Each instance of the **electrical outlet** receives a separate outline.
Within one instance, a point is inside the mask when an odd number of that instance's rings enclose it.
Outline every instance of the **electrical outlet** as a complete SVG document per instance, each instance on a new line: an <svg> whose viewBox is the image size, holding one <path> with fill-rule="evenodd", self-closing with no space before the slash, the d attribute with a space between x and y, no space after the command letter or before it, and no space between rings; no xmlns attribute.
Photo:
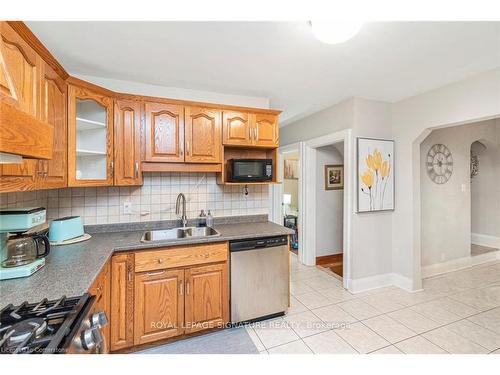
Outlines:
<svg viewBox="0 0 500 375"><path fill-rule="evenodd" d="M132 214L132 203L129 201L125 201L124 204L124 214Z"/></svg>
<svg viewBox="0 0 500 375"><path fill-rule="evenodd" d="M461 189L463 193L467 192L467 186L466 184L462 184L461 187Z"/></svg>

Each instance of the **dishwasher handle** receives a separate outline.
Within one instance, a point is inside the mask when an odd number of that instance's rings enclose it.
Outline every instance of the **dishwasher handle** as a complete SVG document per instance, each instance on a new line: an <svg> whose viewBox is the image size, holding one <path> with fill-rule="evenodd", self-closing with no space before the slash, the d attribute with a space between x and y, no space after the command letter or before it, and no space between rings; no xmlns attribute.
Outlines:
<svg viewBox="0 0 500 375"><path fill-rule="evenodd" d="M288 242L288 236L275 236L271 237L243 240L231 241L229 245L230 252L245 251L264 248L280 246L286 245Z"/></svg>

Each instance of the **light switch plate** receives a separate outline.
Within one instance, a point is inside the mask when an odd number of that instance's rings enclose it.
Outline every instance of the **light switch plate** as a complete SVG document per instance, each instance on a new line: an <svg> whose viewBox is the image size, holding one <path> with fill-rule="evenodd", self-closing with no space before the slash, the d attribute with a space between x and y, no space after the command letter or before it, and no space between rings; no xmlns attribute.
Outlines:
<svg viewBox="0 0 500 375"><path fill-rule="evenodd" d="M132 212L132 203L129 201L125 201L124 204L124 214L131 214Z"/></svg>

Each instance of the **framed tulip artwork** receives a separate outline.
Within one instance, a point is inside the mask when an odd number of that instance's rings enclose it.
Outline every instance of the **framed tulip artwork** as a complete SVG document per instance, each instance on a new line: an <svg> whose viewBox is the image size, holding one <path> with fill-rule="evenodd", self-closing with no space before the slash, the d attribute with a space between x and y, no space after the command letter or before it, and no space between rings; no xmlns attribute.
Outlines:
<svg viewBox="0 0 500 375"><path fill-rule="evenodd" d="M394 174L394 141L389 140L366 138L357 138L357 211L358 213L394 210L395 203L394 185L395 187Z"/></svg>

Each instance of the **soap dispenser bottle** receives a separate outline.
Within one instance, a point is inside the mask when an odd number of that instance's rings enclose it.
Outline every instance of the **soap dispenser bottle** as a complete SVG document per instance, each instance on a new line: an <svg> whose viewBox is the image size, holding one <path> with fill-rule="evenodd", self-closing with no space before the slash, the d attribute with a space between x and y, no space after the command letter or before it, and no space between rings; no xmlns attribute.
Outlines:
<svg viewBox="0 0 500 375"><path fill-rule="evenodd" d="M214 223L214 219L212 215L211 214L210 210L208 210L206 221L206 225L211 228L213 228Z"/></svg>
<svg viewBox="0 0 500 375"><path fill-rule="evenodd" d="M206 227L207 225L207 218L205 213L204 210L201 210L201 212L198 218L198 227Z"/></svg>

